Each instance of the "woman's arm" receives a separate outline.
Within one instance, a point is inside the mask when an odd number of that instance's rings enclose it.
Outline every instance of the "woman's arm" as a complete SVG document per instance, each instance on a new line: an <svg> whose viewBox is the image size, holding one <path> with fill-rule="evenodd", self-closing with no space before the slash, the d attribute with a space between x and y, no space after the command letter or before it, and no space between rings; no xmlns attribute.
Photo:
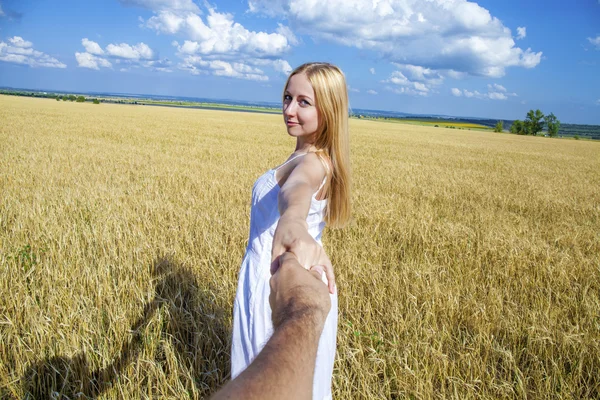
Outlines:
<svg viewBox="0 0 600 400"><path fill-rule="evenodd" d="M287 251L292 252L298 259L301 265L307 269L315 265L320 265L324 266L330 292L334 294L335 280L331 263L324 250L312 237L308 232L306 220L310 207L312 197L318 190L326 175L326 170L316 154L310 152L298 163L285 181L279 193L278 202L280 217L274 236L272 252L272 263L276 262L278 257Z"/></svg>

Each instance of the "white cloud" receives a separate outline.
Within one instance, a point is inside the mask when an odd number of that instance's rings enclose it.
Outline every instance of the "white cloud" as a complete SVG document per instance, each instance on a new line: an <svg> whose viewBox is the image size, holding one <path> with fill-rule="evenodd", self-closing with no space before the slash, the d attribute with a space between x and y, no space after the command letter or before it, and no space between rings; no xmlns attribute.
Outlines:
<svg viewBox="0 0 600 400"><path fill-rule="evenodd" d="M488 98L489 98L493 100L505 100L508 98L504 93L498 92L490 92L487 94Z"/></svg>
<svg viewBox="0 0 600 400"><path fill-rule="evenodd" d="M23 48L28 48L32 46L32 42L27 41L22 38L23 37L18 36L14 36L14 37L8 39L11 44L16 47Z"/></svg>
<svg viewBox="0 0 600 400"><path fill-rule="evenodd" d="M600 100L599 98L596 102L597 103L595 104L600 106ZM600 2L600 0L599 0L599 4Z"/></svg>
<svg viewBox="0 0 600 400"><path fill-rule="evenodd" d="M372 75L376 75L374 74L376 73L375 68L370 68L369 71Z"/></svg>
<svg viewBox="0 0 600 400"><path fill-rule="evenodd" d="M289 63L285 60L281 59L274 59L249 58L242 61L250 65L262 67L268 67L272 68L275 72L280 73L287 76L292 72L292 68Z"/></svg>
<svg viewBox="0 0 600 400"><path fill-rule="evenodd" d="M295 46L299 44L300 42L299 40L295 35L290 28L281 24L278 24L278 27L276 31L279 34L284 36L288 41L290 45Z"/></svg>
<svg viewBox="0 0 600 400"><path fill-rule="evenodd" d="M359 93L360 91L359 89L353 88L349 85L347 85L348 91L351 92Z"/></svg>
<svg viewBox="0 0 600 400"><path fill-rule="evenodd" d="M292 68L288 62L284 60L279 59L273 61L273 68L277 71L282 73L283 74L288 75L292 72Z"/></svg>
<svg viewBox="0 0 600 400"><path fill-rule="evenodd" d="M84 47L87 53L95 55L102 55L105 53L104 52L100 46L95 42L91 41L86 38L82 38L82 44Z"/></svg>
<svg viewBox="0 0 600 400"><path fill-rule="evenodd" d="M34 49L32 42L27 41L17 35L8 39L9 44L4 41L0 42L0 61L25 65L32 67L66 68L66 65L55 58Z"/></svg>
<svg viewBox="0 0 600 400"><path fill-rule="evenodd" d="M279 24L278 33L272 33L249 31L240 24L235 22L231 14L217 12L214 8L209 8L205 21L199 14L189 13L182 14L170 10L159 12L148 20L146 25L150 28L159 32L170 34L182 34L190 38L189 42L195 46L194 52L205 55L220 55L262 57L269 57L282 55L290 49L290 45L298 42L289 28Z"/></svg>
<svg viewBox="0 0 600 400"><path fill-rule="evenodd" d="M250 65L238 62L228 62L220 60L205 60L200 56L194 55L192 56L187 56L179 66L180 69L185 70L195 75L211 73L216 76L229 77L248 80L259 81L268 81L269 79L261 69L254 67Z"/></svg>
<svg viewBox="0 0 600 400"><path fill-rule="evenodd" d="M517 27L517 35L516 39L520 40L526 37L526 27Z"/></svg>
<svg viewBox="0 0 600 400"><path fill-rule="evenodd" d="M597 50L600 50L600 35L596 36L598 37L593 38L589 37L587 38L590 43L595 46Z"/></svg>
<svg viewBox="0 0 600 400"><path fill-rule="evenodd" d="M123 4L143 7L153 11L153 15L146 21L141 19L143 26L159 33L182 37L183 42L177 40L172 43L177 49L177 56L181 59L178 68L194 74L209 73L219 76L226 76L242 79L267 80L268 76L260 68L253 72L247 72L244 66L267 66L277 73L289 74L292 69L288 62L280 57L300 42L290 27L281 24L272 32L247 30L242 24L235 22L233 14L220 12L208 2L201 3L202 9L190 0L118 0Z"/></svg>
<svg viewBox="0 0 600 400"><path fill-rule="evenodd" d="M428 94L427 92L419 91L414 89L410 87L396 87L386 86L385 88L386 90L391 91L397 94L403 94L417 96L427 96Z"/></svg>
<svg viewBox="0 0 600 400"><path fill-rule="evenodd" d="M453 95L457 97L464 96L468 98L486 99L493 100L506 100L510 97L515 97L518 95L515 93L508 93L505 87L501 85L497 84L487 84L488 91L487 93L483 93L476 90L472 91L465 89L452 88L451 91Z"/></svg>
<svg viewBox="0 0 600 400"><path fill-rule="evenodd" d="M107 60L105 59L86 52L82 53L76 52L75 55L79 67L93 69L98 70L102 67L107 68L111 68L112 64Z"/></svg>
<svg viewBox="0 0 600 400"><path fill-rule="evenodd" d="M368 92L366 93L373 95L377 95L378 93L377 91L370 89L366 91Z"/></svg>
<svg viewBox="0 0 600 400"><path fill-rule="evenodd" d="M505 92L507 91L505 87L501 85L497 84L488 84L488 91L494 91Z"/></svg>
<svg viewBox="0 0 600 400"><path fill-rule="evenodd" d="M540 63L542 53L517 47L509 29L486 9L475 3L464 0L434 0L426 1L404 0L352 0L332 0L326 1L304 0L249 0L249 12L261 13L286 19L296 32L351 47L374 51L392 61L404 64L417 65L434 70L445 70L477 76L500 77L506 73L506 68L513 67L533 68Z"/></svg>
<svg viewBox="0 0 600 400"><path fill-rule="evenodd" d="M117 44L109 44L106 48L106 53L112 56L131 60L152 59L154 55L154 53L151 48L142 42L135 45L131 46L125 43Z"/></svg>
<svg viewBox="0 0 600 400"><path fill-rule="evenodd" d="M120 65L126 64L134 68L144 67L155 71L166 72L172 72L172 62L167 59L159 59L151 48L144 43L139 43L134 45L130 45L126 43L114 44L110 44L103 50L99 44L84 38L82 44L86 51L74 53L79 67L98 70L101 68L113 68L113 63ZM129 71L130 67L121 67L119 71Z"/></svg>
<svg viewBox="0 0 600 400"><path fill-rule="evenodd" d="M158 59L154 60L144 60L140 62L140 65L144 67L149 68L156 71L165 72L172 72L171 65L172 67L172 63L170 60L166 59Z"/></svg>
<svg viewBox="0 0 600 400"><path fill-rule="evenodd" d="M406 89L395 93L410 94L415 94L425 96L434 91L434 88L442 84L445 78L444 75L449 71L441 71L414 65L393 63L398 69L397 71L393 71L389 78L382 82L387 83L392 83L399 86L402 86Z"/></svg>

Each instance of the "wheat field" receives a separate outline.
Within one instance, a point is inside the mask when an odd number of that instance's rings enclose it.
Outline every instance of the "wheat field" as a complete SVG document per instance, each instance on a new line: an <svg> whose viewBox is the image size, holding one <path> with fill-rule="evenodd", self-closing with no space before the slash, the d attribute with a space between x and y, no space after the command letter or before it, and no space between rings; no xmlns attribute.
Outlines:
<svg viewBox="0 0 600 400"><path fill-rule="evenodd" d="M277 115L140 106L57 102L53 100L0 96L0 399L71 399L206 398L228 380L231 315L238 270L248 236L250 193L253 182L264 171L284 161L295 146ZM324 245L336 267L340 317L333 385L334 397L341 399L507 399L600 398L600 143L352 120L353 220L344 230L325 230Z"/></svg>

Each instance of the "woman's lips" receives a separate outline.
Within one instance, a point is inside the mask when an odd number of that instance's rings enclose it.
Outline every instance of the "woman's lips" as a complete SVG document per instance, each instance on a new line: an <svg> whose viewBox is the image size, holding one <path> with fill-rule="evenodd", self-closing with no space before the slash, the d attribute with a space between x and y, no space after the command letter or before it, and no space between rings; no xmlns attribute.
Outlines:
<svg viewBox="0 0 600 400"><path fill-rule="evenodd" d="M298 122L291 121L287 121L286 124L289 126L294 126L298 125Z"/></svg>

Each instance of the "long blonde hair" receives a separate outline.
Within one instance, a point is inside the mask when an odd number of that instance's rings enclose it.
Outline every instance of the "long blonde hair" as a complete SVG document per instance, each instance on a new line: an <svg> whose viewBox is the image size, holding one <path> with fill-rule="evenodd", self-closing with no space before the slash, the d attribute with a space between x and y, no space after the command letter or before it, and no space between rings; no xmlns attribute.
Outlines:
<svg viewBox="0 0 600 400"><path fill-rule="evenodd" d="M319 118L319 124L316 134L316 141L317 155L326 156L333 167L329 172L325 192L325 197L327 201L325 220L328 225L337 228L343 227L348 221L351 213L350 198L350 189L351 179L349 153L348 112L348 100L347 87L344 75L338 67L328 63L315 62L304 64L298 67L290 74L284 87L284 96L291 77L297 74L305 74L312 86L315 93L315 103Z"/></svg>

